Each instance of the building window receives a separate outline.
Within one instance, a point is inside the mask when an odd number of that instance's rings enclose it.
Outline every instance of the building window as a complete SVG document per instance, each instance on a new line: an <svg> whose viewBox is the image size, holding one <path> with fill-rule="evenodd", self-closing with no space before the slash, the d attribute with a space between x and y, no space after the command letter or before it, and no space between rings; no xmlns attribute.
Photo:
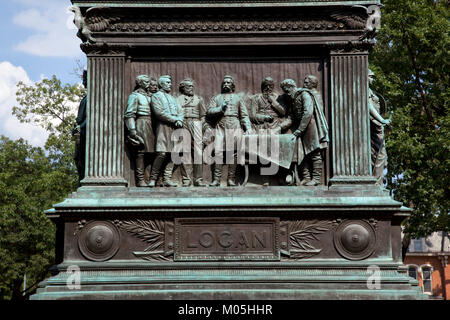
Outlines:
<svg viewBox="0 0 450 320"><path fill-rule="evenodd" d="M421 252L423 251L422 240L423 239L415 239L413 240L414 246L414 252Z"/></svg>
<svg viewBox="0 0 450 320"><path fill-rule="evenodd" d="M408 276L413 278L417 280L417 266L410 265L409 267L408 265Z"/></svg>
<svg viewBox="0 0 450 320"><path fill-rule="evenodd" d="M432 268L429 266L424 266L421 268L422 270L423 290L425 292L423 293L432 294Z"/></svg>

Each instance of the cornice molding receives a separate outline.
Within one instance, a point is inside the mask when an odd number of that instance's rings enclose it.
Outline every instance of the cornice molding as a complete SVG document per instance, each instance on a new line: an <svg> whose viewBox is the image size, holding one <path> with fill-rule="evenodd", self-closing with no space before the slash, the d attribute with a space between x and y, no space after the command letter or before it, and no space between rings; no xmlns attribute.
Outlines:
<svg viewBox="0 0 450 320"><path fill-rule="evenodd" d="M330 50L330 54L332 55L336 55L359 54L368 54L369 52L373 47L375 43L374 41L369 41L365 40L367 41L357 42L345 42L347 43L335 42L327 43L325 46Z"/></svg>
<svg viewBox="0 0 450 320"><path fill-rule="evenodd" d="M188 0L184 1L168 0L84 0L72 0L72 4L82 7L102 6L117 7L136 7L141 8L145 7L152 8L181 8L218 7L287 7L323 6L340 6L363 5L368 6L381 4L380 0L339 1L333 0L286 0L282 1L278 0Z"/></svg>
<svg viewBox="0 0 450 320"><path fill-rule="evenodd" d="M364 35L369 12L360 8L345 7L338 10L312 8L307 10L301 9L293 9L288 11L279 9L273 10L262 9L254 12L247 10L235 11L231 10L223 11L177 11L169 13L163 11L157 12L147 9L140 10L127 8L111 8L99 7L82 10L78 7L74 7L76 25L80 28L78 35L85 44L92 44L97 42L97 38L119 37L147 36L174 35L183 36L190 35L194 36L201 35L230 35L235 36L258 35L278 36L319 33L322 35L339 33L341 35Z"/></svg>

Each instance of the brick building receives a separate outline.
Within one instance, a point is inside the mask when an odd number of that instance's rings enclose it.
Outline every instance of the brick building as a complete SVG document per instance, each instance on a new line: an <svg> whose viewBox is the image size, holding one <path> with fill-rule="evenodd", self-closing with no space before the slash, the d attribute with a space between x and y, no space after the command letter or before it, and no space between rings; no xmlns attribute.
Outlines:
<svg viewBox="0 0 450 320"><path fill-rule="evenodd" d="M450 265L448 265L448 258L450 254L450 239L449 235L443 232L436 232L426 238L414 239L411 240L403 263L408 266L408 275L417 280L425 293L430 295L430 299L441 299L450 300Z"/></svg>

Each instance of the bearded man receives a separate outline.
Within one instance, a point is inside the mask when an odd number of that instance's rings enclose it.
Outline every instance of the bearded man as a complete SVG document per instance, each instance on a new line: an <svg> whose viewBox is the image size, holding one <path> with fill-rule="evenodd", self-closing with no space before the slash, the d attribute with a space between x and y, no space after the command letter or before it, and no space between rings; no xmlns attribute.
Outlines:
<svg viewBox="0 0 450 320"><path fill-rule="evenodd" d="M215 128L216 146L224 146L226 141L229 141L226 136L236 133L240 133L243 128L246 133L251 132L251 123L249 117L248 112L243 100L239 95L234 93L235 89L234 77L226 75L223 80L221 88L221 93L212 98L207 113L207 117L215 123ZM227 164L228 169L227 186L236 186L235 177L237 165L234 144L234 136L233 138L233 146L226 146L226 152L233 152L233 164ZM215 162L214 166L213 181L210 186L216 187L220 186L220 181L222 173L223 164ZM215 151L216 153L224 151L221 147L216 147Z"/></svg>
<svg viewBox="0 0 450 320"><path fill-rule="evenodd" d="M250 119L255 126L256 130L273 130L279 133L281 133L289 129L292 123L291 119L287 116L287 112L284 106L279 102L280 98L273 92L274 88L274 80L270 77L266 77L261 84L261 93L255 95L250 98L251 102L250 109Z"/></svg>
<svg viewBox="0 0 450 320"><path fill-rule="evenodd" d="M321 150L326 149L329 141L328 134L328 126L325 117L321 108L322 104L317 99L310 88L297 88L295 81L291 79L285 79L280 85L284 93L291 98L291 115L294 129L293 136L298 142L297 154L298 156L297 162L303 175L300 185L315 186L321 184L322 164L322 159ZM308 81L304 84L309 86Z"/></svg>

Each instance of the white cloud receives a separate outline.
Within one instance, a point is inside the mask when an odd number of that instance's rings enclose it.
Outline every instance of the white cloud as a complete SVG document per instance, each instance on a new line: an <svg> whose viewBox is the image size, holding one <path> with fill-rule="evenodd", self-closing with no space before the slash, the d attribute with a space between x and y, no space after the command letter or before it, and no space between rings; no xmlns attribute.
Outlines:
<svg viewBox="0 0 450 320"><path fill-rule="evenodd" d="M27 84L31 84L32 82L23 68L19 66L13 66L9 61L0 62L0 112L1 116L0 129L0 134L4 135L12 139L22 138L26 140L31 144L37 146L44 146L46 140L49 135L42 128L29 124L20 123L15 116L12 115L12 107L18 105L16 99L17 83L21 81Z"/></svg>
<svg viewBox="0 0 450 320"><path fill-rule="evenodd" d="M76 57L82 54L79 46L80 41L76 35L76 29L73 24L73 14L68 9L68 2L57 0L16 0L14 1L21 4L26 8L13 17L13 21L16 25L33 30L35 33L30 36L16 45L15 49L20 51L39 56L52 57Z"/></svg>

